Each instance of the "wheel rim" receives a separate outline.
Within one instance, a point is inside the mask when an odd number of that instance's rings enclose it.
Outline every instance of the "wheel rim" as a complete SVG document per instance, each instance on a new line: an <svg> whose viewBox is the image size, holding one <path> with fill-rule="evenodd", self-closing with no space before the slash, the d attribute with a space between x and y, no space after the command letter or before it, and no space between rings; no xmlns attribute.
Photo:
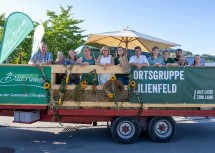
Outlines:
<svg viewBox="0 0 215 153"><path fill-rule="evenodd" d="M124 139L128 139L130 138L134 135L135 131L135 127L133 123L129 121L123 121L125 122L120 123L117 128L117 132L120 137Z"/></svg>
<svg viewBox="0 0 215 153"><path fill-rule="evenodd" d="M155 124L154 130L155 128L155 132L159 137L163 137L164 138L169 136L170 134L171 136L172 131L172 127L169 121L163 120L159 121Z"/></svg>

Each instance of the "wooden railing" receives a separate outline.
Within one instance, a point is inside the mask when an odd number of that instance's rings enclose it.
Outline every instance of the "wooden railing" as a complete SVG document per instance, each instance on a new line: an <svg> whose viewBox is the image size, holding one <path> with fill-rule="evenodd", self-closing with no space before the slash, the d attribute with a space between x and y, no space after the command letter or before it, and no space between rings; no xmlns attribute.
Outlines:
<svg viewBox="0 0 215 153"><path fill-rule="evenodd" d="M74 65L72 68L70 66L56 65L51 65L52 69L51 70L52 75L51 82L52 89L59 89L60 85L58 84L56 84L56 73L65 73L66 71L70 73L88 73L94 70L96 70L96 73L99 74L109 73L114 75L115 74L124 74L124 69L123 71L122 67L114 65L115 66L106 66L105 68L102 66L93 65L87 66ZM67 89L70 90L74 89L77 86L75 85L68 85ZM86 89L84 90L90 90L92 89L92 85L88 85ZM100 90L102 90L103 86L99 85L97 85L97 89ZM127 85L125 85L125 89L127 89Z"/></svg>
<svg viewBox="0 0 215 153"><path fill-rule="evenodd" d="M123 68L119 66L116 65L112 66L106 66L106 67L94 65L86 66L75 65L71 68L70 66L54 65L51 65L51 74L52 72L51 81L51 85L52 91L60 88L60 84L55 84L56 80L55 80L57 72L58 73L65 73L66 71L70 73L80 73L78 74L84 73L88 73L94 70L96 70L96 73L99 74L109 73L114 75L115 74L125 74ZM84 107L115 107L115 106L114 102L97 102L85 101L79 103L79 106ZM128 102L119 102L119 106L128 107L136 107L136 108L140 106L140 104L132 104ZM63 106L73 107L77 107L77 103L73 101L69 100L65 100ZM66 89L68 90L72 90L75 89L76 85L67 85ZM98 85L96 86L97 90L103 90L103 86L102 85ZM84 90L92 90L92 85L88 85ZM126 91L127 89L127 85L124 85L125 89Z"/></svg>

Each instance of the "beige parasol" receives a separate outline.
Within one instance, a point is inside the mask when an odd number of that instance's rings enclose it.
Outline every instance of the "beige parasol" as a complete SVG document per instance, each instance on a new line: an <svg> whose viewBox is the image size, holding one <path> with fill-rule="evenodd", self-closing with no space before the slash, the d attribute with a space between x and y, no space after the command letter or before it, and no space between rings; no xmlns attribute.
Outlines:
<svg viewBox="0 0 215 153"><path fill-rule="evenodd" d="M157 46L161 49L177 46L181 46L178 44L177 44L167 41L157 38L147 35L143 34L127 28L121 31L105 32L106 33L93 34L89 35L88 39L85 44L93 46L104 45L106 45L112 47L116 47L120 46L122 47L127 49L125 50L131 49L133 50L135 46L140 46L142 50L146 52L151 51L151 50L153 46Z"/></svg>

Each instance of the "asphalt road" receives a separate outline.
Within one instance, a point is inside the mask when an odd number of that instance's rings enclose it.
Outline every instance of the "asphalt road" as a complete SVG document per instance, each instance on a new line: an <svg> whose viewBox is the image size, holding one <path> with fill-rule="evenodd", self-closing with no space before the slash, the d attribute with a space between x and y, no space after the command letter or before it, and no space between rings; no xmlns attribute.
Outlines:
<svg viewBox="0 0 215 153"><path fill-rule="evenodd" d="M180 118L180 120L177 124L177 133L175 137L171 142L165 143L154 143L150 138L147 133L142 133L140 139L134 144L119 144L115 143L111 135L110 131L105 126L101 126L93 127L92 126L86 127L76 128L77 125L65 128L52 127L42 128L33 128L35 127L27 128L19 127L19 128L0 126L0 147L12 147L17 151L14 153L133 153L131 152L140 153L215 153L215 118L203 119L184 119Z"/></svg>

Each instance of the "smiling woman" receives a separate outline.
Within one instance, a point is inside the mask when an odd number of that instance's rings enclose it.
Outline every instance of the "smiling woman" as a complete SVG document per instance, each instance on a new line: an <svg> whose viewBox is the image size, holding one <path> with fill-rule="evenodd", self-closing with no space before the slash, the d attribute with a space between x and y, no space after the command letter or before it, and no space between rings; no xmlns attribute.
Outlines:
<svg viewBox="0 0 215 153"><path fill-rule="evenodd" d="M110 50L109 47L106 46L101 49L101 54L103 54L99 56L96 62L96 65L104 66L104 70L105 68L106 70L107 66L114 65L114 60L110 54ZM103 85L110 79L112 74L99 74L99 79L100 85Z"/></svg>

